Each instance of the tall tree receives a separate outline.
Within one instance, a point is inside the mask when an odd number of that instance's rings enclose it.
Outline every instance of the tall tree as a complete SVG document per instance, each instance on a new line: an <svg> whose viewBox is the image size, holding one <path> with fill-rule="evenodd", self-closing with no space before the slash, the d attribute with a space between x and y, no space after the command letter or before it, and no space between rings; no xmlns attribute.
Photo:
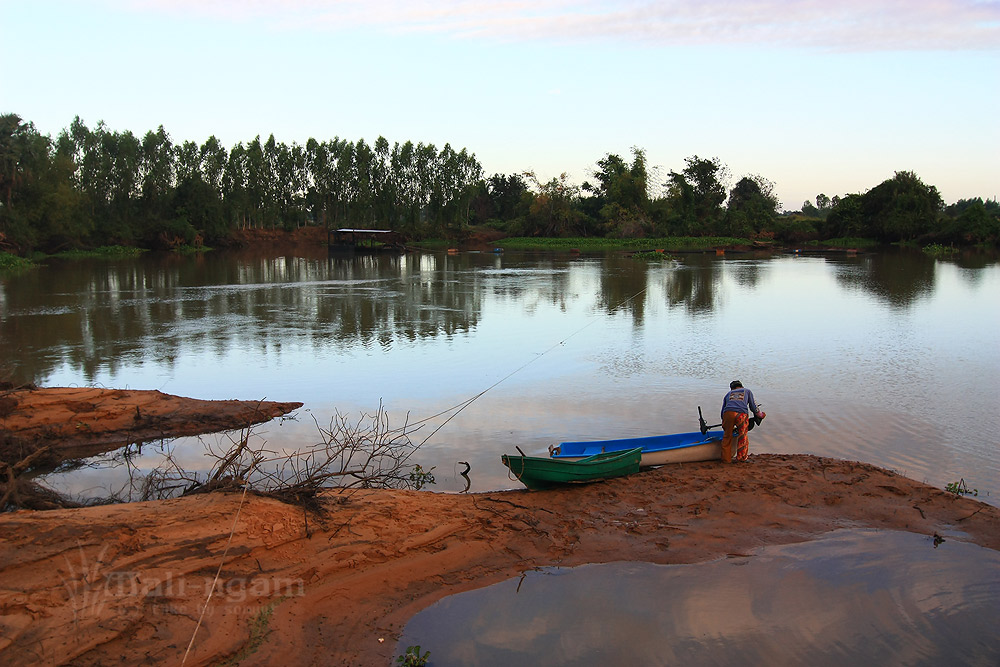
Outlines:
<svg viewBox="0 0 1000 667"><path fill-rule="evenodd" d="M717 231L724 214L722 205L726 198L726 183L728 179L728 169L718 158L704 159L696 155L685 159L685 168L680 174L671 170L667 184L667 198L672 210L673 225L680 228L683 233L711 234Z"/></svg>
<svg viewBox="0 0 1000 667"><path fill-rule="evenodd" d="M880 241L892 241L911 240L934 229L943 207L943 202L936 187L925 185L914 172L900 171L865 194L862 201L862 210L868 227Z"/></svg>
<svg viewBox="0 0 1000 667"><path fill-rule="evenodd" d="M747 237L752 236L767 228L773 220L780 204L774 191L774 183L758 175L748 175L740 179L730 192L726 213L726 233L735 237Z"/></svg>

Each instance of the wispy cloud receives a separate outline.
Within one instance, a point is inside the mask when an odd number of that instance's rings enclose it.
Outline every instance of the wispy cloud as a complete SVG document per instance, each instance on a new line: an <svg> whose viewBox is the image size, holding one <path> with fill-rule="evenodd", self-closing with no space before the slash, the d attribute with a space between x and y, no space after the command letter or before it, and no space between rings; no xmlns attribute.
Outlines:
<svg viewBox="0 0 1000 667"><path fill-rule="evenodd" d="M227 20L268 21L278 29L303 28L341 30L365 27L392 32L426 32L473 39L569 41L615 40L668 46L699 45L759 45L853 51L918 50L1000 50L1000 0L660 0L536 0L532 2L506 0L112 0L138 11L150 10Z"/></svg>

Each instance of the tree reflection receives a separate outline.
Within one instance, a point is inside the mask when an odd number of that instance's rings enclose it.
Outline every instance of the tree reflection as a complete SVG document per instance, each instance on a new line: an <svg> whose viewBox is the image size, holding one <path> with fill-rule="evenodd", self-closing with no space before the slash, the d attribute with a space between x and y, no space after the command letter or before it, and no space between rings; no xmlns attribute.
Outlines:
<svg viewBox="0 0 1000 667"><path fill-rule="evenodd" d="M745 288L758 289L769 268L768 261L735 262L706 255L686 255L679 261L647 262L620 255L597 257L422 253L334 258L323 252L262 256L260 251L241 250L204 256L167 255L115 261L54 262L43 269L6 276L0 284L0 354L15 382L43 381L57 370L66 369L92 383L100 376L143 364L172 368L178 359L200 354L220 359L242 349L265 355L289 348L299 355L345 353L355 349L384 351L421 340L465 335L479 326L484 310L530 324L536 312L574 313L581 315L629 313L636 327L644 324L650 298L663 298L670 307L681 306L691 317L717 309L723 274ZM893 307L904 307L935 289L935 259L919 252L892 252L826 260L841 287L868 292Z"/></svg>
<svg viewBox="0 0 1000 667"><path fill-rule="evenodd" d="M670 306L683 306L690 314L709 312L715 307L716 290L722 274L722 263L706 258L698 257L677 265L663 278L663 289Z"/></svg>
<svg viewBox="0 0 1000 667"><path fill-rule="evenodd" d="M934 287L935 260L924 253L900 251L864 255L854 258L846 258L837 261L836 278L839 284L867 292L894 307L906 307L918 299L931 293Z"/></svg>

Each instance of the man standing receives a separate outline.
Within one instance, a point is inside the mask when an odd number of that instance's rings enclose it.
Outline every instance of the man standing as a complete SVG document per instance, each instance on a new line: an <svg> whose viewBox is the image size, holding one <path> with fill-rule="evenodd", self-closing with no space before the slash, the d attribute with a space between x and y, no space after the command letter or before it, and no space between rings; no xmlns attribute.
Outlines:
<svg viewBox="0 0 1000 667"><path fill-rule="evenodd" d="M722 409L722 423L723 435L721 461L729 464L732 460L732 443L734 428L737 432L737 444L736 461L740 462L748 460L749 447L748 436L750 411L759 420L765 418L765 413L759 409L751 391L745 388L739 380L734 380L730 385L730 390L725 396Z"/></svg>

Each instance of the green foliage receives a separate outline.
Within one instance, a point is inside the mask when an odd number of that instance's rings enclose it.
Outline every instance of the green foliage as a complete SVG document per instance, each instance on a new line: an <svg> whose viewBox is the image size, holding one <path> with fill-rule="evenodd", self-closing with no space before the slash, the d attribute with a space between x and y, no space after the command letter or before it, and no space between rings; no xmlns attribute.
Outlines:
<svg viewBox="0 0 1000 667"><path fill-rule="evenodd" d="M816 219L811 219L794 216L781 216L773 219L770 225L770 229L774 234L774 239L779 242L791 244L800 244L817 236L816 222L820 222Z"/></svg>
<svg viewBox="0 0 1000 667"><path fill-rule="evenodd" d="M661 250L647 251L637 251L631 255L631 259L641 260L650 262L657 261L661 261L667 259L674 259L674 257L667 253Z"/></svg>
<svg viewBox="0 0 1000 667"><path fill-rule="evenodd" d="M15 255L6 252L0 251L0 270L14 270L27 268L33 266L33 262L31 260Z"/></svg>
<svg viewBox="0 0 1000 667"><path fill-rule="evenodd" d="M111 259L132 257L136 257L146 252L144 249L134 247L114 245L115 246L102 246L91 250L77 249L62 251L54 254L53 256L63 259L102 258Z"/></svg>
<svg viewBox="0 0 1000 667"><path fill-rule="evenodd" d="M429 662L430 650L421 654L421 647L417 645L407 647L405 653L397 657L397 663L404 667L423 667Z"/></svg>
<svg viewBox="0 0 1000 667"><path fill-rule="evenodd" d="M948 255L958 252L956 248L952 246L946 246L939 244L930 244L922 247L922 251L927 254L936 257Z"/></svg>
<svg viewBox="0 0 1000 667"><path fill-rule="evenodd" d="M669 206L669 212L667 222L667 232L681 235L699 233L717 233L725 212L722 206L726 199L726 183L728 179L728 169L718 158L704 159L696 155L685 159L685 169L680 173L671 171L666 185L668 189L666 198Z"/></svg>
<svg viewBox="0 0 1000 667"><path fill-rule="evenodd" d="M333 139L284 144L271 135L225 147L212 135L201 146L190 140L177 145L162 126L141 135L111 130L102 121L90 128L78 117L53 140L13 113L0 115L0 248L19 254L48 253L113 244L165 249L223 241L238 228L293 229L306 225L389 228L413 237L461 238L471 223L486 225L517 237L608 237L624 240L723 235L731 237L770 238L789 244L824 238L869 237L882 242L1000 245L1000 202L969 198L944 209L938 191L904 170L865 193L832 198L820 193L813 202L803 202L802 217L775 215L778 204L773 184L759 175L744 176L730 191L728 168L717 158L687 157L682 171L670 171L662 195L653 197L645 151L633 146L631 161L610 152L596 162L591 181L578 187L564 174L545 183L532 173L484 178L478 161L468 150L422 143Z"/></svg>
<svg viewBox="0 0 1000 667"><path fill-rule="evenodd" d="M255 138L227 149L213 136L200 146L190 141L177 145L162 126L138 138L130 132L114 132L101 123L91 129L79 117L52 142L12 113L0 117L0 244L26 254L38 248L49 252L113 243L169 248L223 239L238 227L294 229L305 224L388 228L414 232L463 228L471 215L471 202L482 180L481 168L474 155L446 144L440 151L432 145L391 144L381 136L372 146L360 139L355 143L337 139L322 143L310 138L305 146Z"/></svg>
<svg viewBox="0 0 1000 667"><path fill-rule="evenodd" d="M970 495L974 497L978 497L978 489L969 489L963 478L957 482L953 482L946 485L945 490L950 493L960 496L965 495Z"/></svg>
<svg viewBox="0 0 1000 667"><path fill-rule="evenodd" d="M436 481L432 472L435 467L425 470L418 464L413 467L413 468L409 474L410 485L416 490L421 490L426 484L435 484Z"/></svg>
<svg viewBox="0 0 1000 667"><path fill-rule="evenodd" d="M978 198L974 200L963 200L945 210L958 214L948 222L941 236L942 240L953 243L991 245L1000 245L1000 207L989 205L997 203L993 200L986 202Z"/></svg>
<svg viewBox="0 0 1000 667"><path fill-rule="evenodd" d="M774 184L759 175L751 175L741 178L730 192L725 219L725 233L734 236L753 236L772 226L780 203L774 191Z"/></svg>
<svg viewBox="0 0 1000 667"><path fill-rule="evenodd" d="M751 240L746 238L718 237L665 237L633 239L624 239L592 237L546 238L522 237L510 237L498 241L497 246L512 250L535 250L564 251L577 250L587 252L615 250L649 250L653 251L661 249L678 251L683 250L710 250L720 247L745 246L753 244Z"/></svg>
<svg viewBox="0 0 1000 667"><path fill-rule="evenodd" d="M584 229L584 218L578 204L580 196L580 188L570 183L567 174L563 173L558 177L544 183L539 180L534 172L525 172L524 176L535 190L528 206L528 213L525 220L525 232L531 236L559 237L582 233Z"/></svg>
<svg viewBox="0 0 1000 667"><path fill-rule="evenodd" d="M875 187L862 197L862 212L865 221L875 237L883 241L900 241L913 239L933 229L939 215L943 208L943 203L936 188L923 183L915 173L903 171Z"/></svg>

